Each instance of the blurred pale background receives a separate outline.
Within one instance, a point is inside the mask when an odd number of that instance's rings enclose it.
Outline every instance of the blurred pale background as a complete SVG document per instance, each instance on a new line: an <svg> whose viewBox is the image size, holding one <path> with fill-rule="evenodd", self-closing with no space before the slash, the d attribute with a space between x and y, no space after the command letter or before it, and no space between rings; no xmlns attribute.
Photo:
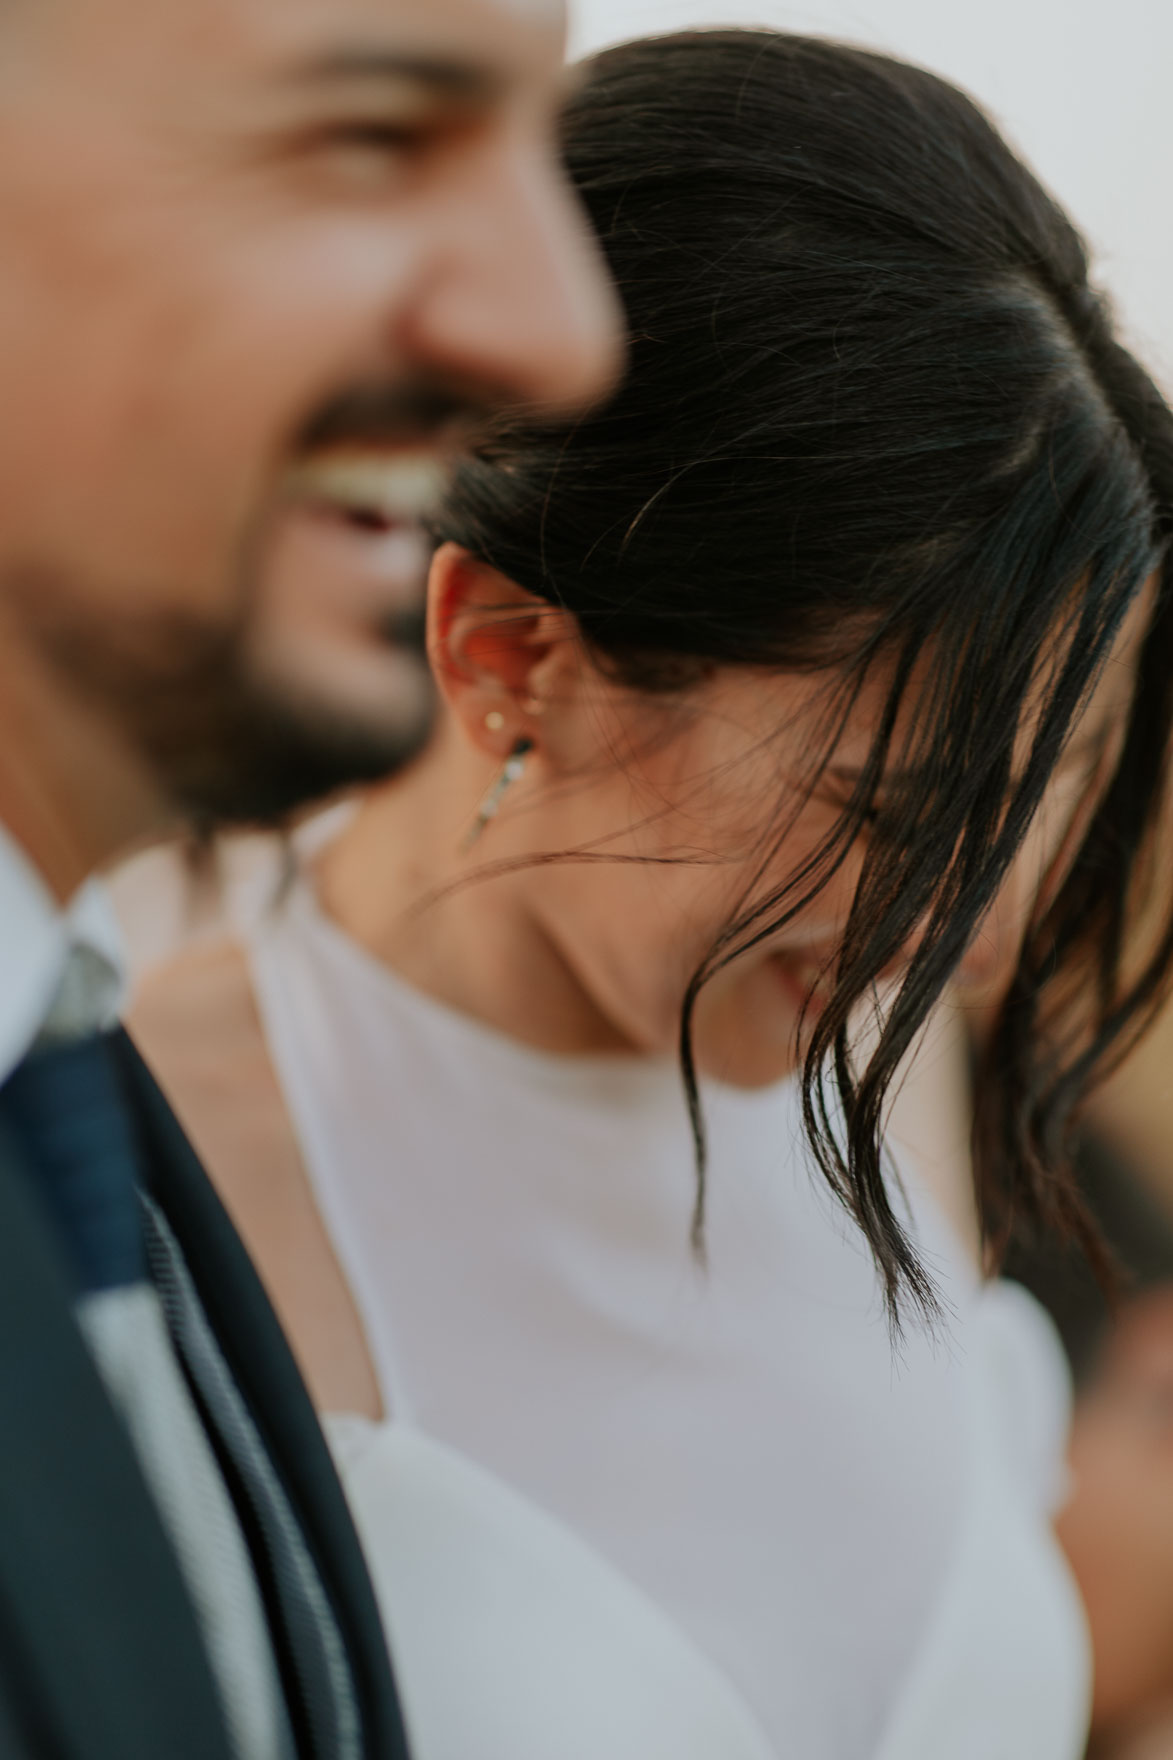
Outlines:
<svg viewBox="0 0 1173 1760"><path fill-rule="evenodd" d="M1126 331L1167 391L1173 391L1173 148L1173 110L1168 87L1173 64L1173 3L1169 0L810 0L800 5L771 0L621 0L572 0L573 52L580 55L611 41L698 24L764 24L855 41L916 61L954 80L982 103L1077 220L1093 248L1098 280L1111 294Z"/></svg>

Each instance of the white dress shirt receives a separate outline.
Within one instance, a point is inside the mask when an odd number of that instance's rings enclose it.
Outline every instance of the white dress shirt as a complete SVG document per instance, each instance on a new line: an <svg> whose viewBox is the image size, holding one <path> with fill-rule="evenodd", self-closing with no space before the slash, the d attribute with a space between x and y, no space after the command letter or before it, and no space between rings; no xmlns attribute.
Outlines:
<svg viewBox="0 0 1173 1760"><path fill-rule="evenodd" d="M101 887L93 881L81 889L67 911L58 906L40 875L11 835L0 824L0 969L5 977L0 989L0 1083L12 1072L47 1025L53 1037L76 1037L115 1025L122 998L124 968L119 927ZM82 955L67 980L71 953L76 948Z"/></svg>

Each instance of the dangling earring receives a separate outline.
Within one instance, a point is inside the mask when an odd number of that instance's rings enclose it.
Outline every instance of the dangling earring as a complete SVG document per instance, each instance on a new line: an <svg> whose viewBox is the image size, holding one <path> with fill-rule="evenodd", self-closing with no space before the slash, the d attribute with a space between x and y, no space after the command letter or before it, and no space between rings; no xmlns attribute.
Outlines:
<svg viewBox="0 0 1173 1760"><path fill-rule="evenodd" d="M533 741L524 737L517 740L502 768L481 802L474 820L462 844L462 852L467 853L479 839L489 824L497 815L503 799L511 786L520 779L524 771L526 758L533 748Z"/></svg>

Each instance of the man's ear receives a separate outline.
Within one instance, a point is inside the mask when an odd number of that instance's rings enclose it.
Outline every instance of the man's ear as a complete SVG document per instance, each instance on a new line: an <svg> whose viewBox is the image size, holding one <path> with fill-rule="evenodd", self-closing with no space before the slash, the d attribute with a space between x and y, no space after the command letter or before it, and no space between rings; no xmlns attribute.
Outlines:
<svg viewBox="0 0 1173 1760"><path fill-rule="evenodd" d="M451 541L436 551L429 576L427 639L429 656L439 689L452 713L480 749L495 756L507 756L522 738L537 743L542 718L577 651L577 625L571 615L528 592Z"/></svg>

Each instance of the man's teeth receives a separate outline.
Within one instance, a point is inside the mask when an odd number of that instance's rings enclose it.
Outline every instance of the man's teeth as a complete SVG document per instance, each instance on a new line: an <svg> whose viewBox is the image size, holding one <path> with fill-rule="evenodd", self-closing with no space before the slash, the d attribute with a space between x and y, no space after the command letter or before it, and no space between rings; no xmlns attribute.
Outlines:
<svg viewBox="0 0 1173 1760"><path fill-rule="evenodd" d="M347 513L379 517L390 524L423 522L437 511L449 483L449 469L440 459L428 454L404 454L386 457L369 453L329 454L302 462L293 472L290 487L293 495L331 503Z"/></svg>

